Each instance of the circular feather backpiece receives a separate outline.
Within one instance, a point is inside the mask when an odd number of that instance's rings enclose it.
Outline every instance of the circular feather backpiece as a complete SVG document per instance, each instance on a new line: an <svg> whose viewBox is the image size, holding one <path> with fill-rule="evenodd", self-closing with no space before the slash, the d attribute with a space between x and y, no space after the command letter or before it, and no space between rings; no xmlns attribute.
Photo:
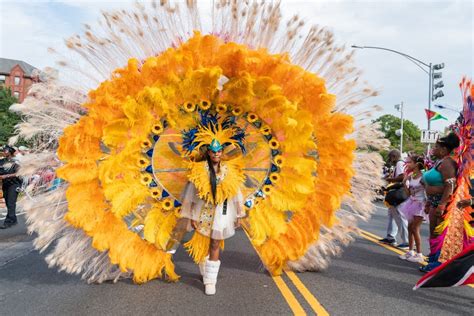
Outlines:
<svg viewBox="0 0 474 316"><path fill-rule="evenodd" d="M324 269L330 256L338 253L341 245L350 241L357 218L367 218L373 208L371 202L379 185L380 156L370 150L386 145L377 129L367 118L373 110L363 105L363 100L376 94L359 80L360 71L352 65L352 54L334 43L332 33L313 25L302 38L304 23L296 17L282 24L279 4L253 2L246 4L223 1L216 3L211 31L201 26L196 3L188 1L186 6L164 2L160 5L153 4L148 9L139 4L134 10L105 13L101 31L94 32L88 25L84 35L70 38L66 43L68 48L79 55L86 67L60 59L61 66L74 72L81 83L59 83L52 72L49 79L33 87L31 96L21 105L13 106L27 118L19 127L19 137L37 139L37 156L25 158L22 172L26 174L47 168L58 176L54 187L49 181L25 188L30 195L22 203L28 214L29 230L39 233L34 245L41 250L51 249L46 261L71 273L79 273L91 283L128 276L140 283L159 277L177 281L171 254L167 251L179 218L180 196L188 180L190 162L196 160L214 139L224 146L224 155L231 168L243 168L246 217L243 225L267 268L273 274L280 274L285 267L300 271Z"/></svg>

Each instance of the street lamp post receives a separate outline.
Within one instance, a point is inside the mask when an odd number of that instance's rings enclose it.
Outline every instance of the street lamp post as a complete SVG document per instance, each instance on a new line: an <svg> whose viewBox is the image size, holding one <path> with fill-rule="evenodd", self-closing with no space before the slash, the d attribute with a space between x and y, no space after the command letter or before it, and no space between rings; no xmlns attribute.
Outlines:
<svg viewBox="0 0 474 316"><path fill-rule="evenodd" d="M428 110L431 110L432 94L432 63L430 63L429 66L429 89L428 102L429 100L428 106ZM431 130L431 122L430 118L427 118L427 129L430 130ZM430 150L430 144L428 144L428 153Z"/></svg>
<svg viewBox="0 0 474 316"><path fill-rule="evenodd" d="M429 84L428 105L428 109L431 110L431 102L440 97L445 96L441 90L434 94L433 93L435 88L441 88L444 86L442 80L434 85L433 84L433 79L439 79L443 76L441 72L435 73L434 70L439 70L444 68L444 63L437 64L433 65L432 63L426 63L414 57L404 53L392 49L380 47L372 46L362 46L352 45L351 48L364 49L374 49L387 51L403 56L409 60L417 66L429 76ZM429 131L431 126L430 118L427 121L427 127ZM430 144L428 144L428 152L430 148Z"/></svg>
<svg viewBox="0 0 474 316"><path fill-rule="evenodd" d="M396 104L395 107L398 111L400 111L401 124L400 133L400 154L403 155L403 144L404 128L403 130L404 125L403 108L403 101L399 103L401 104Z"/></svg>

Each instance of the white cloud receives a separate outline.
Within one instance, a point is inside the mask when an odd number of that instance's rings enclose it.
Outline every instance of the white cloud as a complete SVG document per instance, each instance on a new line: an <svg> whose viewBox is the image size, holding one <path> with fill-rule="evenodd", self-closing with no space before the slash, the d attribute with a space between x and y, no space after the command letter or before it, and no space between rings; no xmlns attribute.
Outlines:
<svg viewBox="0 0 474 316"><path fill-rule="evenodd" d="M473 76L473 25L472 17L473 5L472 1L391 0L287 1L282 0L283 15L290 17L297 12L311 24L325 25L335 32L337 40L341 43L386 47L401 51L427 62L439 63L444 62L446 67L443 71L444 90L445 96L438 103L455 107L460 106L461 102L457 84L463 75ZM58 47L62 45L62 39L82 30L82 23L93 23L100 15L100 11L125 7L133 5L132 1L103 1L91 0L69 1L30 1L26 2L0 0L1 56L24 60L38 67L53 65L53 58L45 52L48 46ZM423 128L427 125L423 109L427 106L428 92L428 76L404 58L391 53L366 49L357 52L358 66L365 70L365 78L374 86L382 89L382 94L370 102L384 106L385 113L398 114L393 108L394 104L404 101L407 109L405 116ZM441 130L447 122L435 122L433 126ZM456 118L456 113L442 112L452 120Z"/></svg>
<svg viewBox="0 0 474 316"><path fill-rule="evenodd" d="M404 52L428 63L437 63L444 62L446 66L443 70L444 91L445 97L433 102L459 108L462 103L457 85L463 75L473 76L473 23L472 19L473 5L472 1L362 1L358 1L325 1L316 5L309 1L293 1L286 8L298 10L313 23L328 25L335 31L338 40L350 44L385 47ZM357 52L358 66L364 69L366 77L373 86L381 88L382 94L371 101L384 106L385 112L398 115L393 108L394 104L404 101L407 109L404 115L421 127L426 128L426 120L424 109L428 102L428 76L409 61L398 55L378 50L365 49ZM449 123L444 121L433 122L433 128L442 129ZM443 112L452 122L458 115L452 112Z"/></svg>
<svg viewBox="0 0 474 316"><path fill-rule="evenodd" d="M71 28L67 26L67 20L55 19L51 12L42 2L38 3L32 2L27 5L21 2L10 2L2 1L1 6L1 13L0 18L1 40L0 55L6 58L19 59L27 62L37 67L43 68L48 65L53 65L53 61L47 52L48 47L61 45L63 38L70 32Z"/></svg>

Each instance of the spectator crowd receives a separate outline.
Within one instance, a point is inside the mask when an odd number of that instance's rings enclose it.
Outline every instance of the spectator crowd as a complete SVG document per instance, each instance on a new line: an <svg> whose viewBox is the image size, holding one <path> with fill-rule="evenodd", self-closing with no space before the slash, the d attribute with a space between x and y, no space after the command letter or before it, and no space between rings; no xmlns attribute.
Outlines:
<svg viewBox="0 0 474 316"><path fill-rule="evenodd" d="M428 222L430 234L429 240L430 250L427 260L428 264L419 268L424 272L428 272L440 265L439 258L443 237L436 228L443 222L443 217L455 193L457 182L457 163L452 157L453 152L459 145L459 139L455 134L451 133L437 141L429 157L410 154L403 160L401 154L398 150L389 151L387 164L384 170L384 177L388 184L385 190L385 203L388 209L388 220L386 236L379 241L407 251L398 258L420 264L426 262L423 255L422 242L420 232L421 224ZM471 178L471 185L470 198L458 202L457 206L460 210L473 204L473 182ZM474 224L471 220L471 226Z"/></svg>

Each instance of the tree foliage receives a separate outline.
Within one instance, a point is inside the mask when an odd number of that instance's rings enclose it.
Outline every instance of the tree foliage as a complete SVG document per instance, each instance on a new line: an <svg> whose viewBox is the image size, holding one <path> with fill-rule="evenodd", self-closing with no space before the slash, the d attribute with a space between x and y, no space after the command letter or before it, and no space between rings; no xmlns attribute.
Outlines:
<svg viewBox="0 0 474 316"><path fill-rule="evenodd" d="M403 151L421 154L426 150L426 145L421 142L421 131L418 126L409 120L404 119L403 138ZM400 145L400 136L396 136L396 131L400 129L401 125L401 119L393 115L387 114L376 119L375 121L380 123L382 132L384 132L386 139L390 140L392 148L399 149Z"/></svg>
<svg viewBox="0 0 474 316"><path fill-rule="evenodd" d="M12 97L11 89L0 85L0 144L4 144L7 143L9 138L13 135L16 124L20 121L21 117L15 113L11 112L8 108L13 104L19 102L13 95Z"/></svg>

